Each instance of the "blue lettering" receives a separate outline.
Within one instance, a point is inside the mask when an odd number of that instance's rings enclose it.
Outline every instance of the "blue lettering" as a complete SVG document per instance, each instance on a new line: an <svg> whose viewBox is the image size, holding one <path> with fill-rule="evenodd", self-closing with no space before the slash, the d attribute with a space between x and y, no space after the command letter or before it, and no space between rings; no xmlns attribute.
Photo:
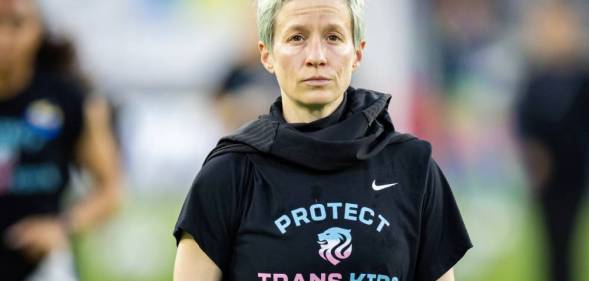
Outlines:
<svg viewBox="0 0 589 281"><path fill-rule="evenodd" d="M356 273L351 273L350 276L350 281L361 281L365 280L364 278L366 277L366 281L398 281L400 280L396 277L390 277L386 275L378 274L379 275L375 274L362 273L357 276Z"/></svg>
<svg viewBox="0 0 589 281"><path fill-rule="evenodd" d="M285 234L293 222L296 227L309 223L312 221L317 222L324 221L330 218L337 221L340 218L350 221L358 221L369 226L373 225L376 221L376 217L378 217L378 223L376 230L380 233L385 226L390 226L389 221L381 215L376 213L374 210L368 207L361 207L357 204L351 203L332 202L324 204L320 203L311 205L307 208L303 207L294 209L273 221L280 233ZM343 215L339 213L343 211ZM331 211L328 210L329 207Z"/></svg>
<svg viewBox="0 0 589 281"><path fill-rule="evenodd" d="M292 210L291 213L294 220L296 226L300 226L301 224L301 222L309 223L310 221L307 217L307 212L305 208L297 208L299 209Z"/></svg>
<svg viewBox="0 0 589 281"><path fill-rule="evenodd" d="M377 280L378 281L391 281L391 280L388 276L384 275L378 275Z"/></svg>
<svg viewBox="0 0 589 281"><path fill-rule="evenodd" d="M327 206L331 208L332 208L332 217L334 220L338 219L338 212L337 210L340 206L341 208L343 204L339 202L336 202L332 203L327 203Z"/></svg>
<svg viewBox="0 0 589 281"><path fill-rule="evenodd" d="M10 188L10 193L19 194L48 193L56 191L62 183L62 179L58 167L54 164L41 164L39 165L22 165L15 170L11 190Z"/></svg>
<svg viewBox="0 0 589 281"><path fill-rule="evenodd" d="M321 221L326 219L326 211L323 205L321 204L315 204L310 207L310 209L311 219L314 221ZM317 214L317 209L319 212L319 214Z"/></svg>
<svg viewBox="0 0 589 281"><path fill-rule="evenodd" d="M371 219L366 219L366 213L370 213L370 216L373 217L375 215L373 210L369 208L365 207L363 207L360 212L359 220L363 223L367 225L371 225L373 222L373 220Z"/></svg>
<svg viewBox="0 0 589 281"><path fill-rule="evenodd" d="M356 217L358 205L357 204L347 203L345 206L344 219L354 221L358 220L357 219L357 217Z"/></svg>
<svg viewBox="0 0 589 281"><path fill-rule="evenodd" d="M14 173L13 186L10 191L11 193L20 194L47 193L54 192L62 183L61 175L56 165L52 164L43 164L39 165L24 165L19 167Z"/></svg>
<svg viewBox="0 0 589 281"><path fill-rule="evenodd" d="M290 224L291 223L290 218L286 215L282 215L281 217L276 220L275 219L275 224L278 228L279 230L282 234L286 233L286 229Z"/></svg>
<svg viewBox="0 0 589 281"><path fill-rule="evenodd" d="M381 232L382 229L384 225L388 226L390 225L388 221L381 215L378 215L378 216L380 220L380 222L377 228L377 232Z"/></svg>
<svg viewBox="0 0 589 281"><path fill-rule="evenodd" d="M26 151L36 152L40 150L44 146L46 142L41 138L34 134L31 129L27 127L25 123L17 119L4 119L0 121L0 132L3 132L0 135L0 144L13 150L18 149L22 149Z"/></svg>

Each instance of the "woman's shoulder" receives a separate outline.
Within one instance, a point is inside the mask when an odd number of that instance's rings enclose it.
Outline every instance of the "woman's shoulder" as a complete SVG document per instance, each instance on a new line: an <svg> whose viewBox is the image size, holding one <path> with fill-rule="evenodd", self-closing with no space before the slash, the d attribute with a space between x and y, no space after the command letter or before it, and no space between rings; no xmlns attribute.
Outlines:
<svg viewBox="0 0 589 281"><path fill-rule="evenodd" d="M207 186L219 186L228 187L238 185L245 180L252 168L251 163L246 153L236 152L226 152L207 159L199 171L195 180L195 184L206 183Z"/></svg>
<svg viewBox="0 0 589 281"><path fill-rule="evenodd" d="M248 162L248 158L246 153L231 151L221 153L208 158L202 166L201 170L212 170L224 168L223 169L237 168L247 164Z"/></svg>
<svg viewBox="0 0 589 281"><path fill-rule="evenodd" d="M432 147L431 143L425 140L413 136L405 141L390 144L385 151L388 157L394 160L397 166L420 170L426 169L432 154Z"/></svg>

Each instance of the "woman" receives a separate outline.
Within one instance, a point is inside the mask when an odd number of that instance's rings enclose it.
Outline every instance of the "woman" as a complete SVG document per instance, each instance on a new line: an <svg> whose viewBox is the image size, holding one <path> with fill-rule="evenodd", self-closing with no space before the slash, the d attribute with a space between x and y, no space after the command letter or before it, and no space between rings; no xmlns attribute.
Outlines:
<svg viewBox="0 0 589 281"><path fill-rule="evenodd" d="M532 198L537 205L545 233L544 253L547 267L543 268L549 280L560 281L575 280L573 268L575 261L575 236L582 213L589 181L589 110L589 66L584 58L582 43L582 22L574 9L567 4L558 2L545 5L534 5L525 21L528 35L527 50L528 60L527 71L515 108L516 133L525 170L527 174Z"/></svg>
<svg viewBox="0 0 589 281"><path fill-rule="evenodd" d="M53 41L45 31L35 3L31 0L5 0L0 2L0 279L12 281L34 278L52 281L50 277L37 271L62 272L61 268L45 268L46 260L64 256L68 251L68 236L88 229L107 218L116 208L120 201L120 177L114 139L109 126L109 112L105 102L97 98L87 98L72 71L71 49L65 44ZM69 181L68 167L75 163L87 170L93 180L94 191L65 211L61 206L65 188ZM57 258L59 264L67 259ZM60 275L59 279L63 281L66 275ZM69 264L71 278L72 268Z"/></svg>
<svg viewBox="0 0 589 281"><path fill-rule="evenodd" d="M452 267L472 246L449 187L440 170L431 157L431 148L428 143L395 132L387 112L390 96L372 91L349 88L352 73L361 62L364 48L362 16L363 0L267 0L258 2L259 48L263 66L277 77L282 96L271 106L270 113L247 125L234 135L223 138L207 159L186 199L174 233L178 243L174 280L260 280L264 281L313 280L454 280Z"/></svg>

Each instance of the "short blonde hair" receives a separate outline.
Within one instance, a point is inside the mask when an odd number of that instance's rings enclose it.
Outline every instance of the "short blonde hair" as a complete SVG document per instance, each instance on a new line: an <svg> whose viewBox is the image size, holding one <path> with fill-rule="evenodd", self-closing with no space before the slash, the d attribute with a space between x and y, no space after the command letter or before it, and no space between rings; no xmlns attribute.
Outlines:
<svg viewBox="0 0 589 281"><path fill-rule="evenodd" d="M259 38L268 48L271 52L274 38L275 20L276 16L284 4L289 1L294 1L292 0L257 0L257 17ZM364 26L364 12L365 0L344 0L351 11L352 31L354 45L357 49L364 38L365 27Z"/></svg>

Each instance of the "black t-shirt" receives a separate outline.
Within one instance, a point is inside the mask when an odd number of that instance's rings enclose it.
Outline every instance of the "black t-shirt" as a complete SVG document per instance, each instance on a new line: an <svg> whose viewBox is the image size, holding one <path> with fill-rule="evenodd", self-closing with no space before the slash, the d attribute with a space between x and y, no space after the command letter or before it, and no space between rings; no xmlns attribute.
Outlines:
<svg viewBox="0 0 589 281"><path fill-rule="evenodd" d="M429 147L426 143L419 141L388 148L376 157L344 170L326 173L307 171L272 158L254 154L230 153L215 157L203 166L188 195L176 227L175 236L179 239L183 231L191 234L202 249L223 271L223 280L265 281L276 280L420 280L435 280L452 267L465 253L471 244L449 186L441 171L430 157Z"/></svg>
<svg viewBox="0 0 589 281"><path fill-rule="evenodd" d="M59 213L61 195L69 180L69 165L73 162L75 147L83 125L83 110L84 94L80 87L72 81L47 73L37 73L28 88L16 96L0 100L0 275L2 280L20 280L34 268L35 264L27 261L21 253L10 249L6 244L5 231L9 226L28 216Z"/></svg>
<svg viewBox="0 0 589 281"><path fill-rule="evenodd" d="M431 158L431 145L415 138L398 138L386 110L390 96L368 90L349 88L340 107L328 117L306 124L286 124L282 117L280 98L271 108L270 115L261 117L232 136L222 139L197 176L183 206L174 233L178 241L184 231L193 236L196 242L221 270L225 281L301 281L306 280L434 281L452 267L472 246L450 188L440 169ZM239 143L226 143L233 140Z"/></svg>

